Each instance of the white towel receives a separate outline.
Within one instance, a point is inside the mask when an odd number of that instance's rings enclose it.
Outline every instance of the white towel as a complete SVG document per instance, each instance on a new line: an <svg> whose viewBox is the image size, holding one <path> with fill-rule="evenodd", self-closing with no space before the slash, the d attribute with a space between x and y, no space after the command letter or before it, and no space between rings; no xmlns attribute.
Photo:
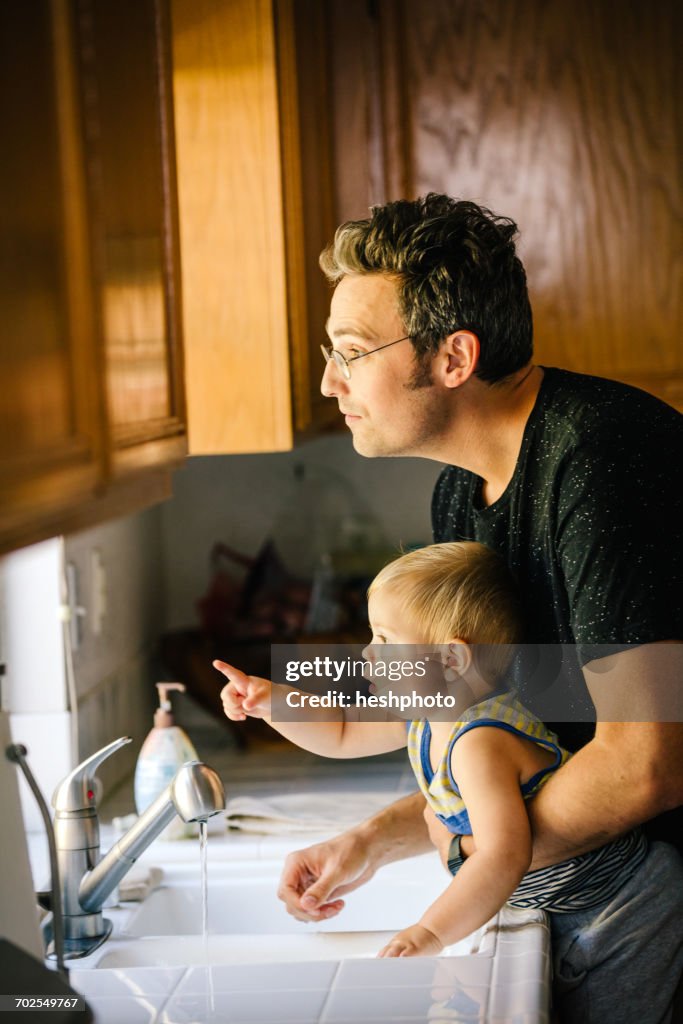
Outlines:
<svg viewBox="0 0 683 1024"><path fill-rule="evenodd" d="M142 902L148 894L159 886L163 878L163 870L158 867L149 867L139 866L131 869L119 884L119 899L123 901L135 901Z"/></svg>
<svg viewBox="0 0 683 1024"><path fill-rule="evenodd" d="M301 792L272 797L266 800L245 796L232 799L226 805L226 819L229 828L253 833L282 835L319 832L334 833L341 832L388 806L396 796L385 792L331 792L324 794L317 792Z"/></svg>

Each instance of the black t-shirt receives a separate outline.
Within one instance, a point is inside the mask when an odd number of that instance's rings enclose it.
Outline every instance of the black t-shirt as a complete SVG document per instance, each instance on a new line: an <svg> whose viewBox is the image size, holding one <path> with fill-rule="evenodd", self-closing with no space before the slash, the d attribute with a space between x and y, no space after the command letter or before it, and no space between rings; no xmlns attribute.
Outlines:
<svg viewBox="0 0 683 1024"><path fill-rule="evenodd" d="M539 648L531 672L519 662L515 680L522 699L556 730L568 749L576 749L592 737L594 712L580 666L606 652L604 645L639 644L683 637L683 415L647 393L618 382L546 368L536 403L527 422L514 475L502 496L488 508L482 501L482 478L457 467L445 467L437 482L431 504L434 541L477 540L501 553L517 579L526 616L528 642L540 645L572 645L565 648ZM561 681L568 721L553 721L551 693L557 692L557 657L562 658Z"/></svg>

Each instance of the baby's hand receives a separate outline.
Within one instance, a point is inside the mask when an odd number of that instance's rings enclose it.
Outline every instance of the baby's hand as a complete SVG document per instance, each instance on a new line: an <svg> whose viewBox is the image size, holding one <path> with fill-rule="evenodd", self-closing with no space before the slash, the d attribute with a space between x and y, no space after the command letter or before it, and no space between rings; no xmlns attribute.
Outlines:
<svg viewBox="0 0 683 1024"><path fill-rule="evenodd" d="M378 958L386 958L420 956L437 956L444 947L436 935L423 926L416 924L398 933L378 954Z"/></svg>
<svg viewBox="0 0 683 1024"><path fill-rule="evenodd" d="M221 691L221 699L226 716L233 721L243 721L248 717L263 718L268 719L270 715L272 683L268 680L262 678L247 675L240 670L220 660L215 660L212 665L230 681Z"/></svg>

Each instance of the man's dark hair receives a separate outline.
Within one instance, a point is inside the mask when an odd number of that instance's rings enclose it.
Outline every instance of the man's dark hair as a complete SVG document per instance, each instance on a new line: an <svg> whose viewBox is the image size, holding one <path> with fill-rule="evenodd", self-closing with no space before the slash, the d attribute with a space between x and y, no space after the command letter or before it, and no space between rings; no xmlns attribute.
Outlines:
<svg viewBox="0 0 683 1024"><path fill-rule="evenodd" d="M517 225L509 218L501 217L471 201L456 200L444 195L432 193L413 201L402 200L371 208L371 218L347 222L338 228L333 243L321 253L320 264L329 281L337 283L344 275L382 273L396 277L398 283L400 310L420 362L437 351L442 340L458 329L473 331L479 338L481 351L476 373L481 380L493 383L519 370L530 361L533 349L532 317L524 269L514 247Z"/></svg>

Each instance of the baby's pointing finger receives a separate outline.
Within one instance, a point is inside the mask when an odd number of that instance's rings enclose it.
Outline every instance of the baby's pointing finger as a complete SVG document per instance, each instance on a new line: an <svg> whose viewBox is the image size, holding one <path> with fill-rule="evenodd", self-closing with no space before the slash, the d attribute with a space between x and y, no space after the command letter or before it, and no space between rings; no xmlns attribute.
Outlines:
<svg viewBox="0 0 683 1024"><path fill-rule="evenodd" d="M238 690L241 694L246 694L249 684L248 676L239 669L221 660L218 659L213 661L213 667L223 674Z"/></svg>

